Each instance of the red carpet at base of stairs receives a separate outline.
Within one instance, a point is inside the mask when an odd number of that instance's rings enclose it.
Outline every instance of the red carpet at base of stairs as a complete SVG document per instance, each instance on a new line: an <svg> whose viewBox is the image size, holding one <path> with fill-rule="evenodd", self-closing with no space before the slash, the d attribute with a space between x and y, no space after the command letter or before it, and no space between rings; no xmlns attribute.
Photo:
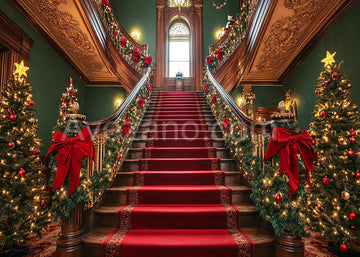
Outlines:
<svg viewBox="0 0 360 257"><path fill-rule="evenodd" d="M232 190L224 184L225 174L220 168L220 159L216 158L216 150L209 135L208 127L203 118L198 96L196 92L163 92L159 95L152 121L151 130L147 135L146 146L143 150L143 158L139 160L139 171L134 172L134 184L127 189L127 205L120 207L118 211L118 228L102 242L103 257L225 257L251 257L254 249L254 244L239 228L239 212L236 207L232 205ZM194 138L187 138L188 134Z"/></svg>

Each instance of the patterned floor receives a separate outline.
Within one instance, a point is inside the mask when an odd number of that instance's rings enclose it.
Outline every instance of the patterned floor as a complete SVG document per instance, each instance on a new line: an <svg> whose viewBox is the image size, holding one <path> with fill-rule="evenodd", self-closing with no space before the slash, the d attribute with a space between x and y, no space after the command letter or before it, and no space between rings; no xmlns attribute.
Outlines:
<svg viewBox="0 0 360 257"><path fill-rule="evenodd" d="M57 237L60 229L57 223L54 223L45 228L42 239L39 239L34 235L28 243L30 250L31 254L30 254L25 257L50 257L55 256L56 244ZM309 230L311 237L305 239L305 257L335 257L336 255L328 252L327 247L327 241L320 236L319 233L313 232Z"/></svg>

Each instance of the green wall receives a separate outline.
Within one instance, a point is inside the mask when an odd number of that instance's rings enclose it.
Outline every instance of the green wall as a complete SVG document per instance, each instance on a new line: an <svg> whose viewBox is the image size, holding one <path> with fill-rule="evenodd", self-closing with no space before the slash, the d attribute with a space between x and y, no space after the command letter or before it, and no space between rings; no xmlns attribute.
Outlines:
<svg viewBox="0 0 360 257"><path fill-rule="evenodd" d="M119 22L130 35L132 31L137 30L140 34L139 42L142 44L148 44L149 48L149 52L152 56L155 64L156 60L156 0L144 0L128 1L110 0L111 5L114 11L115 16Z"/></svg>
<svg viewBox="0 0 360 257"><path fill-rule="evenodd" d="M285 84L283 87L292 89L292 93L298 100L299 123L302 129L307 129L312 118L312 111L314 110L315 98L314 90L317 83L317 79L323 67L321 61L326 55L326 51L336 52L335 59L338 63L344 59L344 64L343 68L345 73L352 83L352 92L351 96L359 106L360 102L360 75L359 68L360 52L359 48L360 36L360 1L357 1L337 22L327 33Z"/></svg>
<svg viewBox="0 0 360 257"><path fill-rule="evenodd" d="M121 87L86 87L85 96L86 101L85 104L86 115L88 121L95 121L104 119L111 115L116 110L115 103L116 99L120 98L120 99L124 100L127 94L125 89Z"/></svg>
<svg viewBox="0 0 360 257"><path fill-rule="evenodd" d="M35 41L31 48L29 64L30 69L28 73L28 81L32 87L33 91L33 99L38 110L36 114L39 121L38 126L39 124L40 129L38 134L42 140L43 146L41 150L44 156L50 144L52 127L56 124L56 122L58 115L58 106L61 95L69 84L69 75L73 78L75 87L79 89L79 93L78 95L80 107L80 112L84 112L85 91L85 87L70 68L48 44L43 38L39 36L23 18L8 4L6 0L0 0L0 9L5 13L20 27Z"/></svg>
<svg viewBox="0 0 360 257"><path fill-rule="evenodd" d="M215 43L217 40L215 33L220 29L226 26L228 13L230 14L235 18L239 11L239 0L229 0L226 6L221 9L217 9L212 5L212 1L208 0L203 0L203 33L204 59L209 53L209 45ZM221 3L224 1L214 1L217 3Z"/></svg>

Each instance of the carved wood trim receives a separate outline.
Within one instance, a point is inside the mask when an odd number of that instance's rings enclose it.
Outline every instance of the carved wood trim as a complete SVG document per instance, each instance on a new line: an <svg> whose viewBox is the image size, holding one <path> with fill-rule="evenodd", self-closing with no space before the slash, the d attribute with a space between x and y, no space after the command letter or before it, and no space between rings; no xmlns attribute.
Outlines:
<svg viewBox="0 0 360 257"><path fill-rule="evenodd" d="M34 41L17 25L2 11L0 9L0 92L3 85L10 77L14 70L14 62L20 63L22 59L25 65L28 65L29 58L30 52L30 48Z"/></svg>

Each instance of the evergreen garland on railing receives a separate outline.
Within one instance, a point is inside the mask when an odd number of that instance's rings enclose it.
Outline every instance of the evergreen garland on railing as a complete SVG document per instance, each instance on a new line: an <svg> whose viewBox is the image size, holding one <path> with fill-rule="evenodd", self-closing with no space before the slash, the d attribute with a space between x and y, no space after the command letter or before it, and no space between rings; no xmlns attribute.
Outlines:
<svg viewBox="0 0 360 257"><path fill-rule="evenodd" d="M130 40L126 38L126 37L122 32L113 13L114 11L111 6L108 0L102 0L99 5L99 9L104 18L105 24L107 27L112 41L119 51L119 52L124 58L133 68L139 72L141 72L141 68L145 68L150 67L153 61L152 56L147 53L148 52L143 53L140 49L136 48Z"/></svg>
<svg viewBox="0 0 360 257"><path fill-rule="evenodd" d="M92 175L88 178L87 171L87 161L83 159L80 175L79 185L75 192L69 196L68 193L69 177L68 175L63 185L58 189L54 191L52 198L51 212L54 220L64 220L69 217L72 211L78 203L85 202L85 209L91 208L110 185L120 164L125 152L130 145L135 135L137 128L141 121L149 105L152 89L154 79L154 75L151 73L137 95L135 99L131 104L126 112L118 123L117 127L108 136L105 148L105 156L101 171L94 170ZM55 126L54 131L63 131L69 137L76 137L78 132L88 124L84 123L78 125L67 123L63 115L69 112L70 100L76 101L76 90L71 85L61 99L58 124ZM49 166L52 170L52 175L50 181L51 186L55 178L57 164L56 163L56 154L51 154Z"/></svg>
<svg viewBox="0 0 360 257"><path fill-rule="evenodd" d="M248 30L248 26L253 16L255 9L256 4L259 0L245 0L242 4L239 17L235 21L231 28L231 30L226 39L213 51L209 55L206 60L207 65L209 65L213 72L217 72L221 65L227 61L229 57L233 54L242 41L246 35ZM210 62L208 58L213 58Z"/></svg>
<svg viewBox="0 0 360 257"><path fill-rule="evenodd" d="M244 177L250 182L252 189L251 198L254 202L262 217L267 221L271 223L277 236L282 236L284 232L288 232L302 236L307 236L305 229L306 202L307 196L304 189L305 181L305 168L303 163L299 160L299 166L301 177L301 184L290 200L289 180L286 173L279 175L279 158L275 157L262 163L262 159L254 153L258 151L254 142L253 136L250 131L244 130L237 117L218 93L216 89L209 80L205 71L205 77L203 86L204 94L220 127L222 128L226 143L235 159L239 162L244 170ZM287 124L286 128L295 132L296 124ZM265 150L266 148L270 138L265 138Z"/></svg>

